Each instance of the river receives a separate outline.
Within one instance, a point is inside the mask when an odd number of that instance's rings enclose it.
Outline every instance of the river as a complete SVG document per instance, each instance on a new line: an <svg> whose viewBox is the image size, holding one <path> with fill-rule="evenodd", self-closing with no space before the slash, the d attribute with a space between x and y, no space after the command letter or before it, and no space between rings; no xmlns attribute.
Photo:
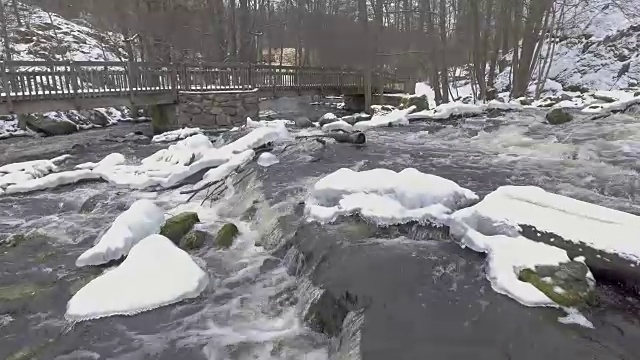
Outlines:
<svg viewBox="0 0 640 360"><path fill-rule="evenodd" d="M253 230L229 250L218 251L208 246L192 254L211 277L209 288L197 298L130 317L114 317L72 324L64 320L65 305L77 287L103 269L76 269L74 261L114 219L137 198L154 198L168 210L187 200L175 190L158 193L120 189L102 182L88 182L25 195L0 197L0 239L13 234L36 234L15 248L0 247L0 287L28 283L31 296L0 302L0 359L23 350L40 359L363 359L367 360L458 359L636 359L640 349L640 302L636 295L620 292L614 284L598 284L599 305L583 312L596 329L558 323L562 310L527 307L494 292L483 274L484 256L458 246L442 228L406 227L378 229L352 221L323 226L303 221L302 203L309 187L321 177L343 167L366 170L381 167L397 170L409 167L451 179L483 196L502 185L536 185L554 192L640 215L640 120L625 113L595 120L583 117L562 126L543 125L544 111L530 110L490 118L476 117L452 121L417 123L402 128L384 128L368 131L368 145L320 144L312 140L299 140L279 154L280 163L267 168L254 167L257 172L209 210ZM72 154L73 158L63 167L98 160L111 152L121 152L129 159L141 159L163 147L146 142L112 141L134 131L148 132L148 123L81 132L64 137L11 139L0 142L0 164ZM338 322L301 321L317 303L324 317Z"/></svg>

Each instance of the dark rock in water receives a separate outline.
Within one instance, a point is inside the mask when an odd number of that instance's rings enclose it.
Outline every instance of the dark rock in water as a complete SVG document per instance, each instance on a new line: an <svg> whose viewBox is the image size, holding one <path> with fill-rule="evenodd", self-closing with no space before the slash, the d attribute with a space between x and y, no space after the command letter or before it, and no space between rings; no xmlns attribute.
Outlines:
<svg viewBox="0 0 640 360"><path fill-rule="evenodd" d="M616 101L616 99L608 96L593 94L592 97L598 100L602 101L606 103L612 103Z"/></svg>
<svg viewBox="0 0 640 360"><path fill-rule="evenodd" d="M196 212L186 212L175 216L167 220L163 226L161 227L160 234L168 238L172 241L177 245L179 245L182 238L191 231L194 225L200 221Z"/></svg>
<svg viewBox="0 0 640 360"><path fill-rule="evenodd" d="M500 109L495 108L491 108L486 112L486 116L489 118L496 118L501 116L504 115L505 111Z"/></svg>
<svg viewBox="0 0 640 360"><path fill-rule="evenodd" d="M638 92L635 92L633 96L636 97L640 97L640 91L636 91Z"/></svg>
<svg viewBox="0 0 640 360"><path fill-rule="evenodd" d="M228 248L232 246L235 239L238 235L239 231L236 225L232 223L228 223L223 225L221 229L217 233L215 241L216 246L223 248Z"/></svg>
<svg viewBox="0 0 640 360"><path fill-rule="evenodd" d="M461 99L462 103L467 104L471 104L475 101L474 100L472 96L466 96Z"/></svg>
<svg viewBox="0 0 640 360"><path fill-rule="evenodd" d="M299 117L295 119L295 121L296 127L301 128L306 128L313 127L314 125L311 121L311 120L305 117Z"/></svg>
<svg viewBox="0 0 640 360"><path fill-rule="evenodd" d="M361 145L366 143L366 138L365 134L361 132L349 133L341 133L335 132L337 133L329 133L324 136L333 138L336 142L343 143L349 143L354 144Z"/></svg>
<svg viewBox="0 0 640 360"><path fill-rule="evenodd" d="M577 85L569 85L567 86L563 86L563 90L573 92L587 93L589 90L589 89L583 86Z"/></svg>
<svg viewBox="0 0 640 360"><path fill-rule="evenodd" d="M519 280L530 283L559 305L567 307L583 307L595 304L595 285L594 280L588 277L588 268L583 262L571 261L566 263L562 263L556 266L545 265L543 266L536 266L535 270L529 269L523 269L518 273Z"/></svg>
<svg viewBox="0 0 640 360"><path fill-rule="evenodd" d="M420 96L407 96L402 98L399 109L406 109L412 106L416 107L415 111L429 110L429 103L428 99L426 95Z"/></svg>
<svg viewBox="0 0 640 360"><path fill-rule="evenodd" d="M20 114L18 117L20 125L49 136L64 135L70 134L78 131L77 125L67 120L63 120L59 119L55 120L44 116L40 114Z"/></svg>
<svg viewBox="0 0 640 360"><path fill-rule="evenodd" d="M525 106L529 106L533 104L533 100L529 98L522 98L524 99L520 99L520 104Z"/></svg>
<svg viewBox="0 0 640 360"><path fill-rule="evenodd" d="M489 101L496 99L498 94L497 89L493 87L490 87L486 89L486 100Z"/></svg>
<svg viewBox="0 0 640 360"><path fill-rule="evenodd" d="M108 201L108 198L106 194L97 194L90 197L84 201L80 208L79 212L82 213L90 213L96 208L99 203Z"/></svg>
<svg viewBox="0 0 640 360"><path fill-rule="evenodd" d="M204 231L194 229L188 233L181 239L179 243L179 247L184 250L193 250L201 248L207 241L207 239L213 239L212 235Z"/></svg>
<svg viewBox="0 0 640 360"><path fill-rule="evenodd" d="M345 116L339 119L346 122L351 125L355 125L357 123L361 121L365 121L369 119L370 119L370 115L366 114L355 114L353 115Z"/></svg>
<svg viewBox="0 0 640 360"><path fill-rule="evenodd" d="M563 124L569 122L573 120L573 116L570 113L563 109L558 108L552 110L546 114L546 119L549 124L554 125L558 125Z"/></svg>
<svg viewBox="0 0 640 360"><path fill-rule="evenodd" d="M342 329L342 325L349 311L341 299L337 299L333 294L328 291L324 290L320 296L312 302L304 316L305 323L313 330L327 335L331 337L335 337L339 335Z"/></svg>

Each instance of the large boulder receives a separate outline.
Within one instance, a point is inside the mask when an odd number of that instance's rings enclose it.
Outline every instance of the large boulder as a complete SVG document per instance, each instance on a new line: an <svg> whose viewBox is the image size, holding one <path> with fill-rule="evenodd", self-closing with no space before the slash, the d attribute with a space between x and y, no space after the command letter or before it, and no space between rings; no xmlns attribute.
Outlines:
<svg viewBox="0 0 640 360"><path fill-rule="evenodd" d="M535 266L535 269L524 269L519 272L518 276L519 280L530 283L552 300L559 305L566 307L583 307L595 304L595 282L592 278L588 268L584 263L576 261L570 261L556 266L544 265Z"/></svg>
<svg viewBox="0 0 640 360"><path fill-rule="evenodd" d="M319 125L322 126L339 120L338 119L333 113L328 113L324 115L319 119Z"/></svg>
<svg viewBox="0 0 640 360"><path fill-rule="evenodd" d="M554 125L558 125L563 124L569 122L573 120L573 116L569 112L564 109L558 108L549 111L546 115L546 119L549 124Z"/></svg>
<svg viewBox="0 0 640 360"><path fill-rule="evenodd" d="M228 248L232 246L235 239L239 235L239 231L236 225L232 223L225 223L222 227L218 232L216 236L215 243L217 247L224 248Z"/></svg>
<svg viewBox="0 0 640 360"><path fill-rule="evenodd" d="M416 106L415 110L416 112L425 110L429 110L429 103L428 99L426 95L422 95L420 96L406 96L401 99L400 109L406 109L412 106Z"/></svg>
<svg viewBox="0 0 640 360"><path fill-rule="evenodd" d="M314 125L311 121L311 120L305 117L299 117L295 119L295 123L296 127L301 128L306 128L313 127Z"/></svg>
<svg viewBox="0 0 640 360"><path fill-rule="evenodd" d="M20 114L18 117L20 126L24 128L28 128L44 134L48 136L64 135L73 133L78 131L77 125L70 121L65 119L51 117L40 114Z"/></svg>
<svg viewBox="0 0 640 360"><path fill-rule="evenodd" d="M168 238L177 245L180 245L180 240L186 235L193 229L194 225L200 221L197 213L193 212L184 212L168 219L162 227L161 226L160 234Z"/></svg>

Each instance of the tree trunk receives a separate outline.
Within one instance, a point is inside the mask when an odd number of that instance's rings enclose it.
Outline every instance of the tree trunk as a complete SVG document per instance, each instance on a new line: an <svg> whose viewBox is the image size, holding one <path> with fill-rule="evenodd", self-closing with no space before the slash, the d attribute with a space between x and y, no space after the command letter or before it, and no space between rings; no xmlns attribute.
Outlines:
<svg viewBox="0 0 640 360"><path fill-rule="evenodd" d="M439 16L440 38L441 46L440 50L441 54L441 66L440 70L442 94L442 100L445 104L449 102L449 78L448 74L447 51L447 28L446 23L447 15L446 0L440 0L439 7Z"/></svg>
<svg viewBox="0 0 640 360"><path fill-rule="evenodd" d="M0 30L2 34L4 46L4 56L5 60L10 61L12 60L12 56L10 43L8 34L6 17L4 7L2 0L0 0Z"/></svg>

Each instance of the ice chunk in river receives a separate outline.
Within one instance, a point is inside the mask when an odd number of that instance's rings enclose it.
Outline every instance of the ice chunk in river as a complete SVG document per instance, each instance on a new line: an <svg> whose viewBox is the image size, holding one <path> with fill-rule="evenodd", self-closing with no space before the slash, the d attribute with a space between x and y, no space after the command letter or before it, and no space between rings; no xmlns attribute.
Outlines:
<svg viewBox="0 0 640 360"><path fill-rule="evenodd" d="M79 321L93 319L115 315L132 315L181 301L188 298L196 297L208 286L208 276L191 258L189 254L175 246L167 237L155 234L143 239L131 249L128 256L117 268L107 272L90 282L73 296L68 303L65 317L69 320Z"/></svg>
<svg viewBox="0 0 640 360"><path fill-rule="evenodd" d="M29 180L16 184L8 186L5 190L6 194L28 192L53 188L64 185L72 184L84 180L93 180L98 179L101 177L90 170L76 170L72 171L68 171L50 174L43 177Z"/></svg>
<svg viewBox="0 0 640 360"><path fill-rule="evenodd" d="M353 130L358 131L364 131L376 127L380 127L396 125L405 125L409 124L408 115L416 109L415 105L405 109L396 109L390 112L390 113L374 115L371 120L358 122L353 126Z"/></svg>
<svg viewBox="0 0 640 360"><path fill-rule="evenodd" d="M279 163L279 159L273 154L269 152L265 152L260 155L257 161L258 165L265 167L268 167L273 165Z"/></svg>
<svg viewBox="0 0 640 360"><path fill-rule="evenodd" d="M99 162L97 163L89 162L77 165L75 169L87 169L92 170L101 166L110 167L117 165L123 164L125 161L125 156L119 153L113 153L108 155Z"/></svg>
<svg viewBox="0 0 640 360"><path fill-rule="evenodd" d="M343 168L319 180L314 186L306 203L306 213L310 219L322 222L331 222L341 215L349 215L357 212L362 216L383 225L394 224L411 221L444 221L451 211L475 202L478 198L475 193L458 185L454 182L434 175L422 173L415 169L409 168L397 173L386 169L377 169L359 172Z"/></svg>
<svg viewBox="0 0 640 360"><path fill-rule="evenodd" d="M353 132L354 130L353 126L346 122L342 120L338 120L331 123L326 124L322 126L322 131L327 132L336 131Z"/></svg>
<svg viewBox="0 0 640 360"><path fill-rule="evenodd" d="M152 142L156 143L165 142L170 142L187 138L194 135L203 133L200 128L183 128L172 131L167 132L157 135L152 138Z"/></svg>
<svg viewBox="0 0 640 360"><path fill-rule="evenodd" d="M106 263L112 260L116 260L126 255L135 244L147 236L158 233L165 220L163 211L151 201L142 199L137 201L126 211L117 217L111 226L107 231L94 246L83 253L76 261L76 266L83 266L98 265Z"/></svg>
<svg viewBox="0 0 640 360"><path fill-rule="evenodd" d="M63 155L49 160L35 160L31 161L8 164L0 167L0 189L4 189L8 186L15 184L20 184L27 181L40 178L58 169L56 165L66 160L71 155Z"/></svg>

